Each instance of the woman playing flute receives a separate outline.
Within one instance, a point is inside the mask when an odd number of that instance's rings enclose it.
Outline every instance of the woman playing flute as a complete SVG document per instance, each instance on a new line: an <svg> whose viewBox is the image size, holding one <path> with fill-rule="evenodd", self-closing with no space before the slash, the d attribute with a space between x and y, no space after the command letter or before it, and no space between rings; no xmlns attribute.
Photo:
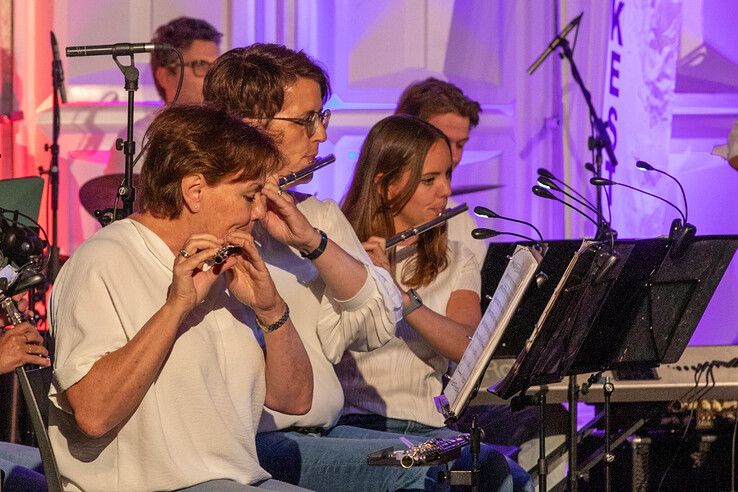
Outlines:
<svg viewBox="0 0 738 492"><path fill-rule="evenodd" d="M341 207L373 261L391 272L403 294L403 320L398 324L395 338L382 347L370 353L347 351L336 370L345 392L345 404L341 423L375 430L444 438L456 436L456 432L445 427L443 416L434 408L434 397L442 392L442 378L450 362L460 360L480 320L480 267L472 253L461 243L447 240L446 225L440 226L398 244L396 250L386 254L384 241L398 232L428 222L445 210L450 192L452 160L448 140L440 131L420 119L405 115L395 115L383 119L372 128L362 148L351 185ZM511 468L519 488L527 486L528 476L512 463Z"/></svg>

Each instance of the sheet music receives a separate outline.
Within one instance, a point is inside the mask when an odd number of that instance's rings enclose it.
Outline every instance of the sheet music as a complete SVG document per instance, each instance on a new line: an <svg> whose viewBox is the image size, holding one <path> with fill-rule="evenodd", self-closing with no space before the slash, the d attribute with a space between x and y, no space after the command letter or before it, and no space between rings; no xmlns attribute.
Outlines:
<svg viewBox="0 0 738 492"><path fill-rule="evenodd" d="M457 417L468 401L475 386L481 377L510 320L540 264L542 257L538 251L532 248L518 245L511 258L496 289L492 299L465 352L443 394L436 397L436 407L447 419Z"/></svg>

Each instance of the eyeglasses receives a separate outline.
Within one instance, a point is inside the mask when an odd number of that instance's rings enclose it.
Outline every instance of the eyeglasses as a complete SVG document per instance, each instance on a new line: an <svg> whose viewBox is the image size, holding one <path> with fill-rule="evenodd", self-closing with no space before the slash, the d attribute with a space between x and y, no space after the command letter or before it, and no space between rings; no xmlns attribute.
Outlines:
<svg viewBox="0 0 738 492"><path fill-rule="evenodd" d="M280 120L287 121L301 125L305 128L308 138L312 137L318 129L318 123L322 124L323 128L327 129L329 124L331 112L328 108L320 112L311 112L304 118L276 117L267 118L273 120Z"/></svg>
<svg viewBox="0 0 738 492"><path fill-rule="evenodd" d="M184 63L184 66L190 66L195 76L200 77L204 77L208 71L211 67L213 63L205 60L194 60ZM176 63L169 66L174 69L180 65Z"/></svg>

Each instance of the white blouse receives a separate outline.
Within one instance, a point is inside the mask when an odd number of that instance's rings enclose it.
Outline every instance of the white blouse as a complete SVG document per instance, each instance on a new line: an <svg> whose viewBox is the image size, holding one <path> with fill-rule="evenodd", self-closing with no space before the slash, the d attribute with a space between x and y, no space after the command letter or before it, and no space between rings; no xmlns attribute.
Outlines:
<svg viewBox="0 0 738 492"><path fill-rule="evenodd" d="M224 277L217 281L203 303L188 314L161 370L136 410L117 430L95 440L79 431L63 392L85 376L97 360L129 342L164 303L172 278L173 254L159 237L140 223L126 218L107 226L87 240L63 267L52 291L50 319L56 342L53 383L49 394L51 401L49 434L66 490L154 491L179 489L212 479L230 479L243 484L250 484L270 477L259 465L255 447L255 435L265 398L264 359L262 350L251 328L243 323L246 307L228 293Z"/></svg>
<svg viewBox="0 0 738 492"><path fill-rule="evenodd" d="M388 272L373 265L347 220L336 203L331 200L319 201L311 196L295 194L298 201L298 207L314 227L323 230L331 240L365 265L369 274L364 285L352 299L336 300L325 285L311 261L301 257L297 251L278 242L256 227L254 234L278 291L290 307L291 319L305 346L312 365L314 380L312 408L306 415L298 416L284 414L265 408L259 428L259 432L283 429L293 426L310 427L318 426L327 427L333 426L340 415L344 402L344 394L333 367L348 348L361 352L375 349L385 344L394 336L396 323L401 319L402 305L401 295Z"/></svg>
<svg viewBox="0 0 738 492"><path fill-rule="evenodd" d="M397 325L397 336L384 346L370 353L348 351L336 368L345 396L344 414L375 414L397 419L411 420L433 427L443 427L444 417L436 411L433 398L441 393L443 375L448 368L449 360L442 356L403 320ZM448 302L452 293L459 290L467 290L479 294L481 287L480 269L474 255L462 244L455 241L448 241L448 266L434 280L430 285L416 289L425 306L445 316ZM396 275L399 283L402 275L402 269L415 252L414 244L397 252L403 259L397 263ZM409 288L400 283L404 290Z"/></svg>

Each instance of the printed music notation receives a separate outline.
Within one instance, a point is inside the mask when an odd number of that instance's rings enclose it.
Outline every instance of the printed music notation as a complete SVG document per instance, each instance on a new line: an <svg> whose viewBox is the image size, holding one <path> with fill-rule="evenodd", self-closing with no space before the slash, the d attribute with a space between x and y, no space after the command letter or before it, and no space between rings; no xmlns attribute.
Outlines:
<svg viewBox="0 0 738 492"><path fill-rule="evenodd" d="M467 404L477 383L481 377L510 320L540 264L542 256L536 249L518 245L511 257L491 301L466 350L443 394L436 397L436 407L448 419L456 418Z"/></svg>

